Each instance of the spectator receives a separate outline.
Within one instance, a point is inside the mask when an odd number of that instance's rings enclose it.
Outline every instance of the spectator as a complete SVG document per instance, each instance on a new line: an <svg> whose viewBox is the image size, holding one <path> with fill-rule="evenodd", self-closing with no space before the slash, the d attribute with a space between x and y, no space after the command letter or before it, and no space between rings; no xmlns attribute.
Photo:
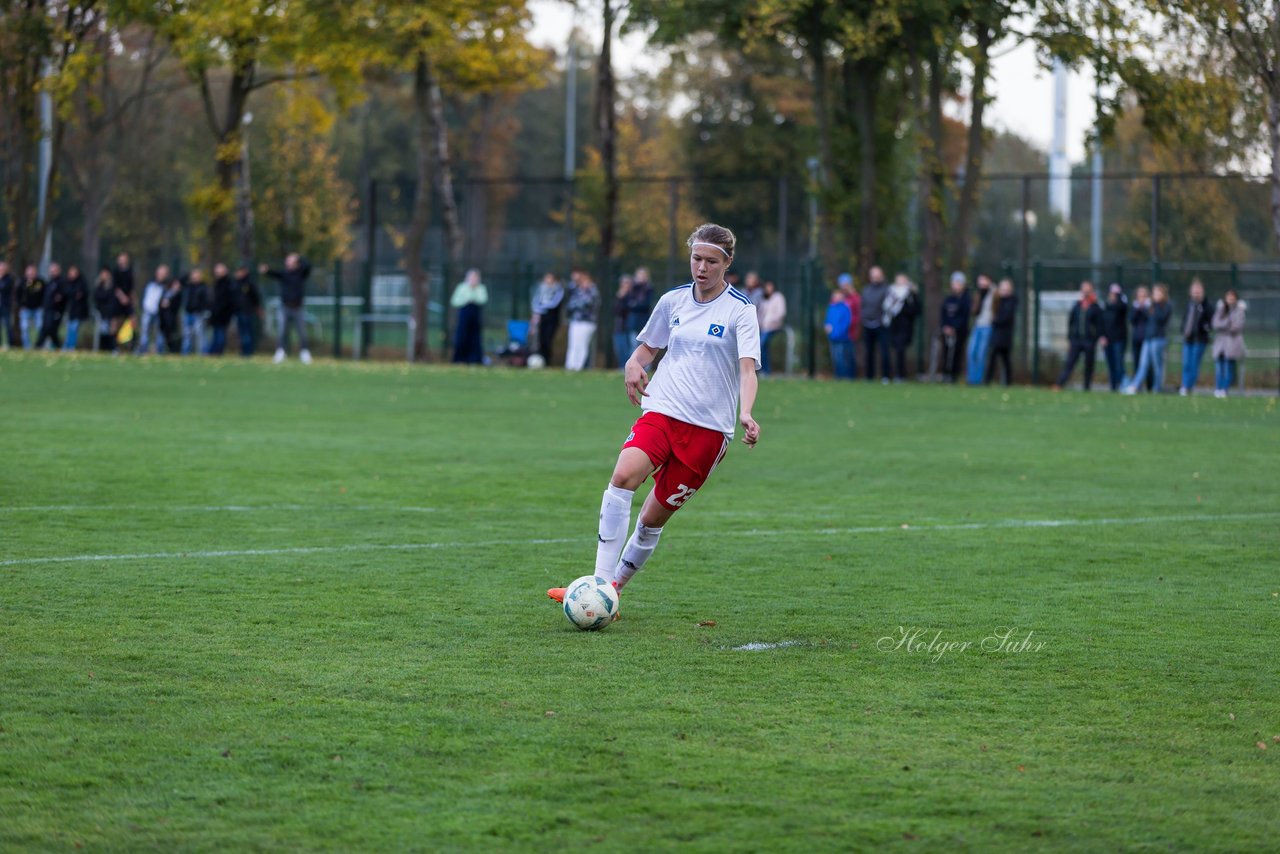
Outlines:
<svg viewBox="0 0 1280 854"><path fill-rule="evenodd" d="M98 349L104 352L116 352L115 336L113 332L113 322L120 304L117 298L111 268L104 265L100 269L96 279L93 294L93 302L97 317L96 325L98 338Z"/></svg>
<svg viewBox="0 0 1280 854"><path fill-rule="evenodd" d="M1183 321L1182 379L1179 394L1185 396L1193 391L1198 382L1203 357L1209 343L1212 328L1213 312L1206 301L1203 283L1196 277L1191 283L1189 289L1189 301Z"/></svg>
<svg viewBox="0 0 1280 854"><path fill-rule="evenodd" d="M306 285L312 266L295 251L286 256L284 270L269 269L265 264L260 266L259 273L277 280L280 284L279 341L273 360L276 364L283 362L287 356L290 326L296 330L299 344L299 356L302 364L310 364L312 360L306 340L304 302Z"/></svg>
<svg viewBox="0 0 1280 854"><path fill-rule="evenodd" d="M916 319L919 313L919 304L916 292L916 285L903 273L898 273L882 306L882 325L887 325L890 343L893 355L892 377L894 382L905 382L907 377L906 364L906 355L908 347L912 343Z"/></svg>
<svg viewBox="0 0 1280 854"><path fill-rule="evenodd" d="M879 266L872 266L869 271L869 280L862 291L862 312L861 323L863 335L866 367L866 379L870 381L875 379L877 350L879 354L883 381L888 382L890 370L889 361L889 342L887 324L883 317L883 305L888 293L883 271Z"/></svg>
<svg viewBox="0 0 1280 854"><path fill-rule="evenodd" d="M744 282L745 294L757 311L757 319L759 319L760 309L765 297L761 278L755 270L747 272Z"/></svg>
<svg viewBox="0 0 1280 854"><path fill-rule="evenodd" d="M219 262L213 266L214 284L210 315L211 339L206 351L211 355L221 356L225 351L228 327L236 312L237 297L236 289L231 280L227 266Z"/></svg>
<svg viewBox="0 0 1280 854"><path fill-rule="evenodd" d="M33 265L29 265L25 268L23 281L19 284L19 320L20 332L23 348L27 350L31 349L42 328L42 309L44 302L46 283L37 273L37 268Z"/></svg>
<svg viewBox="0 0 1280 854"><path fill-rule="evenodd" d="M191 271L183 285L183 294L184 298L181 351L183 355L201 354L205 352L205 320L210 308L210 294L201 269L197 268Z"/></svg>
<svg viewBox="0 0 1280 854"><path fill-rule="evenodd" d="M1135 297L1130 312L1130 327L1132 331L1131 339L1133 360L1136 374L1145 342L1146 330L1152 306L1149 288L1140 285L1135 292ZM1146 391L1151 391L1153 387L1153 375L1148 373L1145 380Z"/></svg>
<svg viewBox="0 0 1280 854"><path fill-rule="evenodd" d="M15 283L8 263L0 259L0 345L6 351L14 343L12 317L13 307L12 301L15 287Z"/></svg>
<svg viewBox="0 0 1280 854"><path fill-rule="evenodd" d="M182 344L182 320L183 286L181 277L173 276L168 284L162 297L159 315L160 332L163 337L166 353L175 354L180 353Z"/></svg>
<svg viewBox="0 0 1280 854"><path fill-rule="evenodd" d="M968 338L971 304L964 274L958 272L951 275L949 295L943 301L940 317L941 339L943 351L943 372L947 383L955 383L959 376L962 364L962 354L965 350Z"/></svg>
<svg viewBox="0 0 1280 854"><path fill-rule="evenodd" d="M42 314L39 337L35 345L36 349L43 347L50 349L61 349L63 343L60 334L60 329L65 309L65 296L63 291L65 283L60 264L54 262L49 264L49 279L43 293Z"/></svg>
<svg viewBox="0 0 1280 854"><path fill-rule="evenodd" d="M159 327L159 323L161 304L168 289L170 274L170 268L166 265L160 265L156 270L154 278L147 283L143 291L142 302L141 335L135 354L140 355L145 354L154 339L157 354L162 352L163 342Z"/></svg>
<svg viewBox="0 0 1280 854"><path fill-rule="evenodd" d="M546 272L535 289L532 301L532 330L537 332L537 351L549 364L551 360L555 337L560 324L562 303L564 298L564 287L553 272Z"/></svg>
<svg viewBox="0 0 1280 854"><path fill-rule="evenodd" d="M457 310L455 333L455 348L452 360L455 363L483 364L482 311L488 300L487 287L482 283L479 269L469 269L463 281L457 284L451 298L451 306Z"/></svg>
<svg viewBox="0 0 1280 854"><path fill-rule="evenodd" d="M764 298L760 310L761 354L761 373L768 376L771 372L770 343L774 336L785 327L787 309L785 297L779 292L772 281L766 281L763 286Z"/></svg>
<svg viewBox="0 0 1280 854"><path fill-rule="evenodd" d="M568 345L566 356L566 369L579 372L589 364L593 336L596 330L600 296L596 285L589 275L580 268L574 268L571 277L571 288L567 298L567 311L569 316Z"/></svg>
<svg viewBox="0 0 1280 854"><path fill-rule="evenodd" d="M628 317L630 313L629 303L634 283L633 277L629 275L624 275L620 278L613 308L614 318L613 338L614 354L619 367L625 369L625 364L634 348L630 346L631 336L628 330Z"/></svg>
<svg viewBox="0 0 1280 854"><path fill-rule="evenodd" d="M247 266L241 265L236 271L234 281L236 316L241 355L246 358L252 356L256 349L258 325L262 315L262 300L261 293Z"/></svg>
<svg viewBox="0 0 1280 854"><path fill-rule="evenodd" d="M1113 392L1118 391L1123 384L1125 353L1128 341L1128 304L1122 289L1118 283L1113 283L1109 286L1107 302L1103 308L1102 335L1100 342L1103 348L1107 364L1109 385Z"/></svg>
<svg viewBox="0 0 1280 854"><path fill-rule="evenodd" d="M997 360L1002 364L1002 385L1009 387L1012 378L1011 358L1018 303L1012 280L1007 278L1001 280L993 300L993 314L990 353L985 375L985 382L989 385L994 377Z"/></svg>
<svg viewBox="0 0 1280 854"><path fill-rule="evenodd" d="M849 336L852 314L845 296L839 288L832 291L824 322L824 330L828 337L833 373L836 379L853 379L851 371L853 342Z"/></svg>
<svg viewBox="0 0 1280 854"><path fill-rule="evenodd" d="M117 302L117 309L113 312L111 322L111 334L115 342L121 326L133 315L134 285L134 278L130 254L122 251L117 257L116 266L112 272L113 285Z"/></svg>
<svg viewBox="0 0 1280 854"><path fill-rule="evenodd" d="M860 339L862 327L862 298L855 288L854 277L848 273L842 273L837 280L839 288L850 313L848 360L849 379L856 379L858 374L857 365L857 343Z"/></svg>
<svg viewBox="0 0 1280 854"><path fill-rule="evenodd" d="M1236 381L1238 362L1247 356L1243 337L1247 304L1239 299L1238 294L1234 289L1229 289L1217 304L1212 323L1215 334L1213 345L1213 355L1215 362L1215 397L1225 398Z"/></svg>
<svg viewBox="0 0 1280 854"><path fill-rule="evenodd" d="M80 326L89 316L90 295L88 286L77 266L71 265L63 285L64 304L67 315L67 329L64 350L72 351L77 348Z"/></svg>
<svg viewBox="0 0 1280 854"><path fill-rule="evenodd" d="M627 330L629 337L627 359L639 344L638 335L647 323L652 310L653 292L649 271L646 267L638 267L635 273L628 302ZM625 366L626 359L622 359Z"/></svg>
<svg viewBox="0 0 1280 854"><path fill-rule="evenodd" d="M1159 393L1163 388L1164 370L1167 341L1167 327L1172 314L1172 307L1169 302L1167 285L1158 284L1154 286L1151 305L1145 324L1143 349L1135 374L1129 385L1121 391L1125 394L1136 394L1138 386L1146 380L1148 372L1152 373L1153 380L1149 390Z"/></svg>
<svg viewBox="0 0 1280 854"><path fill-rule="evenodd" d="M1080 298L1071 309L1068 322L1068 334L1069 348L1066 363L1054 386L1054 390L1061 390L1067 383L1080 356L1084 356L1084 376L1083 387L1086 392L1090 390L1095 366L1096 352L1102 329L1102 309L1098 306L1093 283L1086 281L1080 285Z"/></svg>
<svg viewBox="0 0 1280 854"><path fill-rule="evenodd" d="M993 294L992 281L989 276L983 274L978 276L976 297L973 307L974 317L967 350L967 381L969 385L977 385L982 382L992 332L993 310ZM961 273L952 273L953 282L957 274L963 276Z"/></svg>

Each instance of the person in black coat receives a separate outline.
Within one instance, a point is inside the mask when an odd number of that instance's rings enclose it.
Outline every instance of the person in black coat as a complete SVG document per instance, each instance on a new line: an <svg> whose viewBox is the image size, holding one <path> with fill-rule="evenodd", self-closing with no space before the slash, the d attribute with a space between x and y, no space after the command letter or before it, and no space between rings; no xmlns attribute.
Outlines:
<svg viewBox="0 0 1280 854"><path fill-rule="evenodd" d="M123 252L118 254L116 266L112 271L113 285L117 302L117 306L111 317L111 333L114 338L125 321L132 316L134 303L134 274L129 253Z"/></svg>
<svg viewBox="0 0 1280 854"><path fill-rule="evenodd" d="M940 320L941 341L943 350L943 372L947 383L955 383L962 369L969 331L969 323L972 312L970 297L967 288L965 277L952 275L950 286L951 293L944 299L941 309Z"/></svg>
<svg viewBox="0 0 1280 854"><path fill-rule="evenodd" d="M67 330L65 343L63 349L67 351L75 350L78 342L80 326L89 316L90 295L88 286L77 266L72 265L68 267L67 276L62 285L67 322Z"/></svg>
<svg viewBox="0 0 1280 854"><path fill-rule="evenodd" d="M44 304L46 283L38 274L37 269L34 265L29 265L25 268L23 280L18 284L17 295L19 310L19 324L23 349L31 349L42 327L42 309Z"/></svg>
<svg viewBox="0 0 1280 854"><path fill-rule="evenodd" d="M184 277L174 276L168 284L161 301L159 315L159 328L164 340L166 353L177 354L182 350L182 325L183 287Z"/></svg>
<svg viewBox="0 0 1280 854"><path fill-rule="evenodd" d="M59 333L65 310L65 284L60 264L55 262L49 264L49 279L43 293L41 331L35 345L36 349L46 346L50 349L62 349L63 343Z"/></svg>
<svg viewBox="0 0 1280 854"><path fill-rule="evenodd" d="M1152 306L1150 290L1145 286L1140 286L1136 289L1134 298L1129 310L1129 322L1131 333L1132 356L1136 371L1138 364L1140 363L1146 336L1146 329ZM1154 379L1152 375L1148 374L1145 380L1146 391L1152 391Z"/></svg>
<svg viewBox="0 0 1280 854"><path fill-rule="evenodd" d="M1188 305L1183 319L1182 379L1179 391L1184 396L1190 394L1197 385L1203 358L1208 347L1212 332L1213 307L1206 300L1204 286L1199 278L1194 278L1190 284Z"/></svg>
<svg viewBox="0 0 1280 854"><path fill-rule="evenodd" d="M1125 351L1128 343L1129 306L1120 284L1112 283L1109 288L1106 304L1103 308L1102 333L1100 340L1107 364L1109 385L1112 391L1118 391L1122 385L1125 373L1124 364Z"/></svg>
<svg viewBox="0 0 1280 854"><path fill-rule="evenodd" d="M882 305L883 321L887 322L889 341L893 356L892 373L894 382L905 382L907 374L906 367L906 352L912 342L916 320L919 314L919 305L915 284L911 282L905 274L898 274Z"/></svg>
<svg viewBox="0 0 1280 854"><path fill-rule="evenodd" d="M228 325L236 314L237 300L236 288L231 279L227 265L218 262L213 268L214 282L209 321L212 332L211 339L206 352L211 355L223 355L226 346Z"/></svg>
<svg viewBox="0 0 1280 854"><path fill-rule="evenodd" d="M111 269L103 265L98 273L93 291L93 305L98 317L97 324L97 331L100 351L115 352L117 348L112 327L116 311L120 306L117 297Z"/></svg>
<svg viewBox="0 0 1280 854"><path fill-rule="evenodd" d="M306 365L312 361L306 337L304 304L306 284L311 272L311 264L295 251L286 256L284 270L274 270L264 264L259 266L259 273L279 281L281 306L279 317L279 339L274 361L280 363L287 357L290 328L295 329L298 337L300 360Z"/></svg>
<svg viewBox="0 0 1280 854"><path fill-rule="evenodd" d="M262 311L262 301L261 294L247 266L241 266L236 270L233 288L236 299L236 314L241 353L244 357L252 356L256 348L257 339L256 334Z"/></svg>
<svg viewBox="0 0 1280 854"><path fill-rule="evenodd" d="M1002 364L1002 385L1009 386L1012 378L1011 357L1018 303L1012 280L1005 278L1000 282L994 297L990 355L986 366L985 382L989 384L993 381L997 360Z"/></svg>
<svg viewBox="0 0 1280 854"><path fill-rule="evenodd" d="M205 352L205 318L210 308L210 293L201 268L196 268L191 271L183 282L182 291L183 298L182 339L181 351L183 355L201 354Z"/></svg>
<svg viewBox="0 0 1280 854"><path fill-rule="evenodd" d="M1094 286L1086 280L1080 287L1080 298L1072 308L1068 323L1069 350L1066 363L1054 387L1058 391L1067 383L1080 357L1084 356L1084 390L1090 390L1095 366L1097 344L1101 335L1103 313L1097 302Z"/></svg>

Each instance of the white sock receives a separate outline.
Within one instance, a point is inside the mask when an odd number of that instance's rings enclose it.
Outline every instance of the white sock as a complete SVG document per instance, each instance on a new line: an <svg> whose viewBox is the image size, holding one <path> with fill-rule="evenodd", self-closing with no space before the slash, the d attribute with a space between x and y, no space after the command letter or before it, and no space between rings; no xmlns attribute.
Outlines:
<svg viewBox="0 0 1280 854"><path fill-rule="evenodd" d="M629 521L634 491L622 489L610 484L604 492L599 516L598 539L595 574L610 580L614 578L616 568L624 543L624 538Z"/></svg>
<svg viewBox="0 0 1280 854"><path fill-rule="evenodd" d="M650 527L637 520L637 525L623 552L617 571L615 581L617 587L620 591L643 566L655 550L663 529L659 527Z"/></svg>

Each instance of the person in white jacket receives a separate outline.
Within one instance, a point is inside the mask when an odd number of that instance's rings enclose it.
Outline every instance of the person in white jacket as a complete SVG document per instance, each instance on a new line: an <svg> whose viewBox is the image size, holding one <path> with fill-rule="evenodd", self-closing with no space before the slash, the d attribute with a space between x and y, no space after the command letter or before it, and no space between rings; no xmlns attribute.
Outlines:
<svg viewBox="0 0 1280 854"><path fill-rule="evenodd" d="M775 334L783 329L786 319L787 309L785 297L778 291L773 281L766 281L764 285L764 298L759 308L761 341L761 373L768 375L771 371L771 362L769 356L769 344Z"/></svg>

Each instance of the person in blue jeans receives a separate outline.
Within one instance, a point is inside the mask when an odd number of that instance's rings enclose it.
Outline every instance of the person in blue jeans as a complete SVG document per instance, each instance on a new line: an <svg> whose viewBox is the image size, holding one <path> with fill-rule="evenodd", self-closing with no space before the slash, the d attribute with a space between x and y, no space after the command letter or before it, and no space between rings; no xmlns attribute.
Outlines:
<svg viewBox="0 0 1280 854"><path fill-rule="evenodd" d="M68 274L62 284L67 323L64 351L73 351L77 346L81 324L90 317L90 290L78 266L72 265L68 268Z"/></svg>
<svg viewBox="0 0 1280 854"><path fill-rule="evenodd" d="M27 350L31 349L43 325L43 309L46 285L45 281L38 276L37 268L33 265L29 265L25 268L23 281L19 284L17 294L19 309L20 334L23 348Z"/></svg>
<svg viewBox="0 0 1280 854"><path fill-rule="evenodd" d="M1130 383L1123 390L1123 394L1135 395L1150 371L1153 377L1153 384L1151 390L1157 393L1161 391L1163 385L1165 357L1167 345L1167 327L1172 314L1172 308L1168 299L1168 287L1162 284L1156 284L1153 289L1151 305L1148 314L1145 331L1143 347L1138 366Z"/></svg>
<svg viewBox="0 0 1280 854"><path fill-rule="evenodd" d="M994 318L993 283L989 276L984 274L977 277L977 290L973 299L974 320L968 343L967 358L967 381L969 385L978 385L983 382ZM953 283L964 281L964 273L957 271L950 276Z"/></svg>
<svg viewBox="0 0 1280 854"><path fill-rule="evenodd" d="M850 327L852 322L852 313L843 293L837 289L832 292L824 321L824 330L828 337L834 376L838 379L853 379L852 370L852 341L849 336Z"/></svg>
<svg viewBox="0 0 1280 854"><path fill-rule="evenodd" d="M1191 393L1198 382L1202 361L1209 343L1211 334L1213 312L1206 300L1202 282L1197 278L1192 280L1189 290L1189 301L1183 320L1183 355L1182 378L1179 394L1185 396Z"/></svg>

